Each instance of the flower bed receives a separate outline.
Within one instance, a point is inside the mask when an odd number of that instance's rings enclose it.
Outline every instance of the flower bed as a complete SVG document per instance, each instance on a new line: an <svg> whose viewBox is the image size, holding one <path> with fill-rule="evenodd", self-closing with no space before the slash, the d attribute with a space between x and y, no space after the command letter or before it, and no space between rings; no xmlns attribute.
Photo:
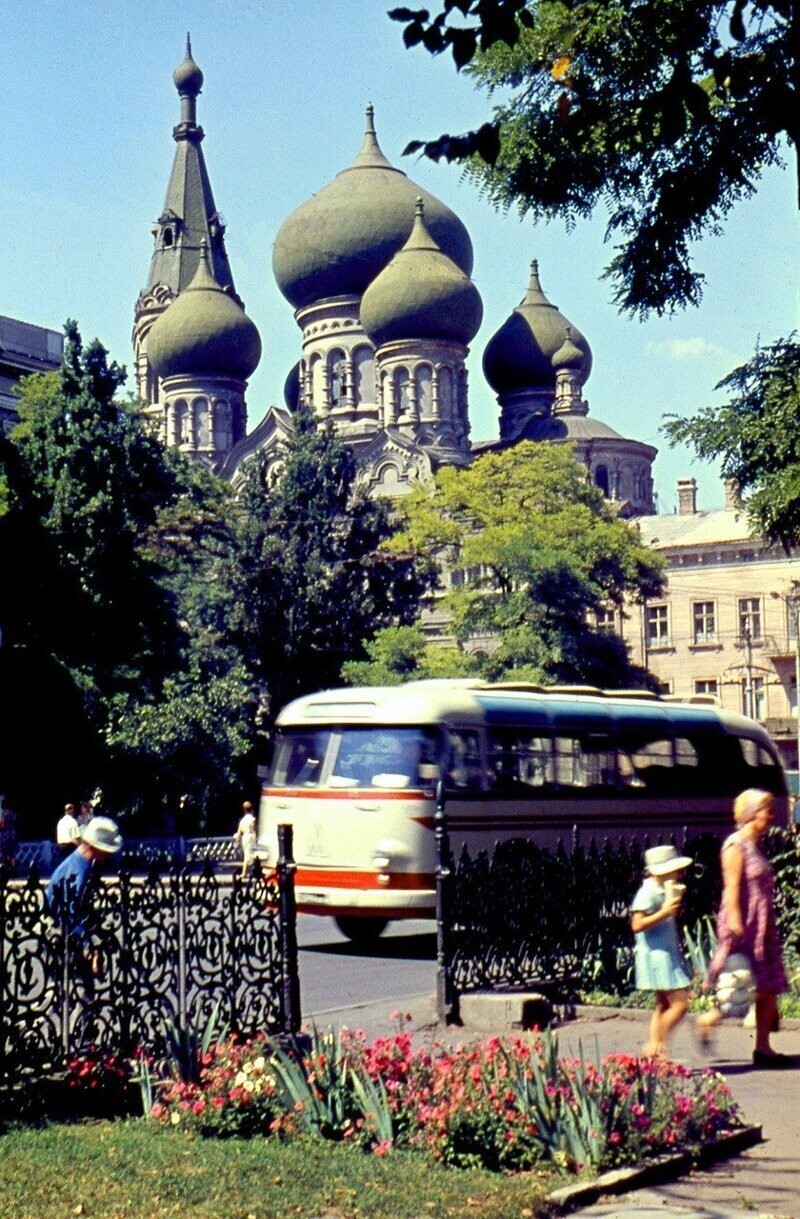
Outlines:
<svg viewBox="0 0 800 1219"><path fill-rule="evenodd" d="M289 1052L261 1039L244 1044L229 1039L204 1053L197 1083L173 1080L160 1087L150 1114L162 1124L210 1135L256 1135L286 1138L302 1133L354 1143L382 1157L398 1147L419 1150L448 1165L511 1171L549 1164L570 1172L632 1164L674 1149L692 1150L743 1124L723 1077L711 1070L697 1074L674 1063L616 1054L595 1062L558 1057L556 1039L546 1034L506 1038L453 1048L438 1043L414 1050L409 1033L399 1032L368 1045L362 1033L331 1032L314 1034L308 1052Z"/></svg>

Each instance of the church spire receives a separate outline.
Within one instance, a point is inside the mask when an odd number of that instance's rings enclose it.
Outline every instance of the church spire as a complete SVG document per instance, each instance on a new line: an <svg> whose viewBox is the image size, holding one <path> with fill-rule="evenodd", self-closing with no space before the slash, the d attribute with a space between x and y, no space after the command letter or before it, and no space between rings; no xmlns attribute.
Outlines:
<svg viewBox="0 0 800 1219"><path fill-rule="evenodd" d="M221 287L236 294L224 242L224 222L216 207L201 147L205 132L197 123L196 104L204 82L203 73L193 58L190 38L187 33L185 56L172 75L180 100L180 120L173 130L176 148L163 210L154 227L155 244L146 293L162 284L174 294L180 293L193 279L199 263L202 241L207 241L212 273Z"/></svg>

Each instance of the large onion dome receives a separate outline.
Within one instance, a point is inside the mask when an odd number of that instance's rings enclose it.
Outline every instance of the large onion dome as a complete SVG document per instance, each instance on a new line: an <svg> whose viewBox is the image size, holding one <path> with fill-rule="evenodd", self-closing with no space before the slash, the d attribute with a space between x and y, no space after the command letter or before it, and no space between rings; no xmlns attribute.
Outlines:
<svg viewBox="0 0 800 1219"><path fill-rule="evenodd" d="M192 375L228 376L245 381L257 367L261 354L261 341L256 327L236 301L220 287L209 268L208 249L204 242L198 268L191 282L157 319L147 337L147 354L153 368L161 379L179 374Z"/></svg>
<svg viewBox="0 0 800 1219"><path fill-rule="evenodd" d="M409 237L415 200L420 194L424 200L429 230L443 251L469 276L473 261L472 245L465 226L445 204L412 182L406 174L392 166L379 147L373 124L373 108L369 105L363 147L353 163L286 219L277 234L273 251L273 269L279 288L296 309L323 299L346 295L360 296Z"/></svg>
<svg viewBox="0 0 800 1219"><path fill-rule="evenodd" d="M592 361L590 346L583 335L575 329L543 293L539 280L538 265L535 259L531 265L531 277L527 293L520 304L490 340L484 353L483 366L487 381L498 394L527 389L554 387L556 374L553 359L567 341L581 354L583 383L589 377ZM574 365L576 357L570 349L570 361Z"/></svg>
<svg viewBox="0 0 800 1219"><path fill-rule="evenodd" d="M480 295L471 280L449 256L443 252L428 230L423 199L418 196L412 230L404 245L366 290L361 303L361 324L376 347L400 339L437 339L450 340L466 346L476 334L481 322L483 310Z"/></svg>

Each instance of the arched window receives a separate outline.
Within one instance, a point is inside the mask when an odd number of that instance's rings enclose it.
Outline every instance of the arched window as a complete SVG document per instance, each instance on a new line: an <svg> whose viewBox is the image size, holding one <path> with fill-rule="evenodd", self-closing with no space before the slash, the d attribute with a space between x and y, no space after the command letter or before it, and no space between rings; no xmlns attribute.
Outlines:
<svg viewBox="0 0 800 1219"><path fill-rule="evenodd" d="M452 371L448 366L439 369L438 380L438 395L439 415L441 419L452 420L454 416L454 388Z"/></svg>
<svg viewBox="0 0 800 1219"><path fill-rule="evenodd" d="M331 407L334 408L342 403L346 395L346 361L344 352L340 350L332 350L328 356L329 379L329 399Z"/></svg>
<svg viewBox="0 0 800 1219"><path fill-rule="evenodd" d="M606 465L597 465L595 472L595 484L603 493L606 498L610 498L610 488L608 471Z"/></svg>
<svg viewBox="0 0 800 1219"><path fill-rule="evenodd" d="M183 400L177 400L174 406L175 432L176 443L180 445L188 444L192 443L191 426L188 404Z"/></svg>
<svg viewBox="0 0 800 1219"><path fill-rule="evenodd" d="M311 357L310 364L310 374L312 398L312 406L317 411L322 411L323 407L323 362L320 354L315 354Z"/></svg>
<svg viewBox="0 0 800 1219"><path fill-rule="evenodd" d="M204 396L194 400L193 405L197 443L199 447L204 448L210 447L212 443L210 420L210 412L208 400Z"/></svg>
<svg viewBox="0 0 800 1219"><path fill-rule="evenodd" d="M415 377L417 392L417 401L420 417L424 419L432 417L433 409L432 378L432 368L426 364L420 364L415 371Z"/></svg>
<svg viewBox="0 0 800 1219"><path fill-rule="evenodd" d="M215 405L215 416L216 448L222 451L228 451L233 444L232 409L229 403L225 400L218 400Z"/></svg>
<svg viewBox="0 0 800 1219"><path fill-rule="evenodd" d="M369 404L374 403L376 398L375 365L374 356L372 350L366 347L358 347L354 354L355 382L355 398L356 404L364 403Z"/></svg>
<svg viewBox="0 0 800 1219"><path fill-rule="evenodd" d="M394 370L393 378L395 389L395 400L397 413L401 416L409 412L411 405L411 381L408 369L401 366Z"/></svg>

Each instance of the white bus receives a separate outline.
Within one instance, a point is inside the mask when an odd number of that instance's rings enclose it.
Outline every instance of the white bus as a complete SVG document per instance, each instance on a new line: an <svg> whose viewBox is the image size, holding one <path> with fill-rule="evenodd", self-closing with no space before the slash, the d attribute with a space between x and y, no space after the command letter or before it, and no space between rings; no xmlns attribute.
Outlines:
<svg viewBox="0 0 800 1219"><path fill-rule="evenodd" d="M679 703L654 695L562 687L495 685L463 680L414 682L395 687L335 689L299 698L280 712L274 759L261 796L258 851L267 867L276 861L278 824L293 825L298 910L332 916L348 938L365 940L379 935L389 920L435 915L435 790L442 779L451 848L456 859L465 843L472 853L513 837L552 846L578 828L582 841L647 833L660 839L731 829L732 797L747 787L762 787L778 796L778 823L787 823L787 784L776 750L764 730L752 720L720 711L708 701Z"/></svg>

